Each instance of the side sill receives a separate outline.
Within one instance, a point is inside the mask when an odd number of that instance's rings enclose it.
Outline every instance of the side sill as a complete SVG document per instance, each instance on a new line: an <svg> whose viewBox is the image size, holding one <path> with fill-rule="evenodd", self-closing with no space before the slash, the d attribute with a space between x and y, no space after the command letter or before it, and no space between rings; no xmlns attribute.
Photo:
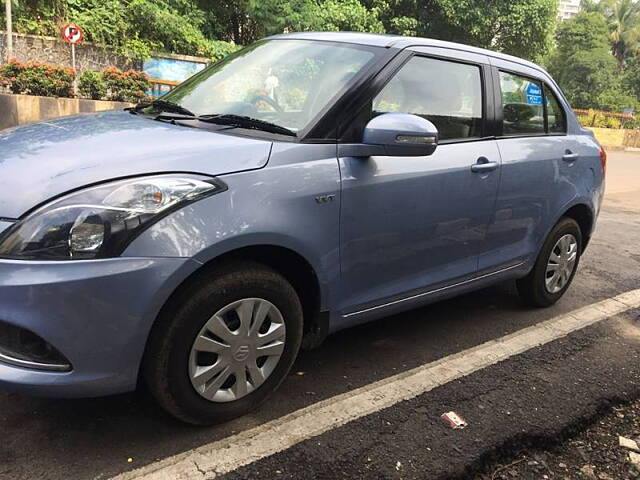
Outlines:
<svg viewBox="0 0 640 480"><path fill-rule="evenodd" d="M488 273L456 283L406 297L377 305L342 315L341 318L345 319L355 317L375 311L402 304L402 303L444 292L448 290L463 286L472 284L475 282L489 278L518 268L524 265L525 261L523 261L516 264Z"/></svg>

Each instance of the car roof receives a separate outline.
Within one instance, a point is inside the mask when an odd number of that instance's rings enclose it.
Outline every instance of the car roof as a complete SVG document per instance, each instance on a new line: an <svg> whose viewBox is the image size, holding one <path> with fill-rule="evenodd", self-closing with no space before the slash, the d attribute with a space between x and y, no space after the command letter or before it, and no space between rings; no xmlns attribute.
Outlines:
<svg viewBox="0 0 640 480"><path fill-rule="evenodd" d="M436 47L462 51L483 55L519 64L547 73L541 66L521 58L481 48L463 44L427 38L382 34L361 33L353 32L301 32L276 35L267 38L272 39L291 39L325 41L363 45L378 47L404 49L410 47Z"/></svg>

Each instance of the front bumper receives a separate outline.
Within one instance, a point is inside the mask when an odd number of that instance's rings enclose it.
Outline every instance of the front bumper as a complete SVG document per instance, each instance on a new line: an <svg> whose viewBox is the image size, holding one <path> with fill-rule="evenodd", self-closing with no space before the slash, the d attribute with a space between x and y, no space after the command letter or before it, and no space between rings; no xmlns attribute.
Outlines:
<svg viewBox="0 0 640 480"><path fill-rule="evenodd" d="M66 372L56 372L24 368L0 362L0 389L53 397L82 397L107 395L133 390L136 386L139 368L148 334L161 307L179 284L200 266L196 261L184 258L117 258L104 260L48 262L0 260L0 321L29 330L51 344L69 360L73 370Z"/></svg>

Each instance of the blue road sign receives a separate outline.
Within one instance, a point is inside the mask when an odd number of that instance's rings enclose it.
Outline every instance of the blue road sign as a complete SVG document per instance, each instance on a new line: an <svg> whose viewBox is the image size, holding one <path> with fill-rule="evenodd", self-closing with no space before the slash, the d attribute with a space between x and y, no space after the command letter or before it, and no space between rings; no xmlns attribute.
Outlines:
<svg viewBox="0 0 640 480"><path fill-rule="evenodd" d="M537 85L533 83L530 83L526 90L527 103L531 105L543 105L543 101L542 92L541 88Z"/></svg>

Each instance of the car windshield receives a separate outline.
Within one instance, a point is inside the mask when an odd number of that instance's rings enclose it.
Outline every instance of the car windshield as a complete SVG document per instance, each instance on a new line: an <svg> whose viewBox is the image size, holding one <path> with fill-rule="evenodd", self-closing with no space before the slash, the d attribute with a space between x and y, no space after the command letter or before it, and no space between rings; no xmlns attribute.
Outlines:
<svg viewBox="0 0 640 480"><path fill-rule="evenodd" d="M295 132L305 129L336 95L342 94L352 81L374 61L376 49L345 44L302 40L272 40L259 42L246 48L207 68L162 97L163 101L171 102L196 115L235 115L257 119L280 126Z"/></svg>

